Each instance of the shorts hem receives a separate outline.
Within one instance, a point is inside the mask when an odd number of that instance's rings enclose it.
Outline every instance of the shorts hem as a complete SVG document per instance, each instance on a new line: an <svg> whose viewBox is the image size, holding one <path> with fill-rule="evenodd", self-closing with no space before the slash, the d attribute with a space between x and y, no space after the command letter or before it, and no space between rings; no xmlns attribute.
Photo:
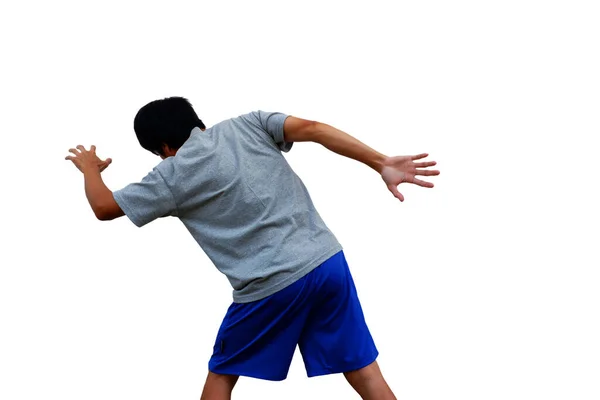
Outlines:
<svg viewBox="0 0 600 400"><path fill-rule="evenodd" d="M284 376L275 376L263 375L250 372L246 372L231 370L222 369L211 367L209 365L209 371L215 374L230 375L250 378L268 381L283 381L287 379L287 374Z"/></svg>
<svg viewBox="0 0 600 400"><path fill-rule="evenodd" d="M362 361L354 365L350 365L342 367L333 368L317 370L314 370L310 372L307 372L307 377L309 378L322 376L343 373L355 371L370 365L371 364L376 361L379 355L379 351L375 351L375 353L370 357L366 359L368 361Z"/></svg>

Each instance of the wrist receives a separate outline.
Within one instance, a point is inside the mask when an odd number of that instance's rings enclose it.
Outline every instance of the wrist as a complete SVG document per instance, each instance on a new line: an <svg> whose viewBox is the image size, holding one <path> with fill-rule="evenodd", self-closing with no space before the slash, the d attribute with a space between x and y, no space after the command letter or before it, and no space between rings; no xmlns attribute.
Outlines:
<svg viewBox="0 0 600 400"><path fill-rule="evenodd" d="M86 165L82 166L82 171L84 175L88 175L92 174L93 175L98 174L100 173L100 169L98 165L94 165L90 164L91 165Z"/></svg>
<svg viewBox="0 0 600 400"><path fill-rule="evenodd" d="M380 174L382 173L383 169L386 164L386 161L388 157L382 154L378 153L377 154L374 159L371 163L371 167Z"/></svg>

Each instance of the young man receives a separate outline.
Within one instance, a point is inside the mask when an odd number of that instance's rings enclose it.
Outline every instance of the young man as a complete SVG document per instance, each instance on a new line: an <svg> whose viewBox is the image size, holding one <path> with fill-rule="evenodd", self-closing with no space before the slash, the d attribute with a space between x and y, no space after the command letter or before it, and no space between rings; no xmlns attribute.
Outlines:
<svg viewBox="0 0 600 400"><path fill-rule="evenodd" d="M300 348L308 376L342 373L363 399L395 399L376 362L378 352L367 327L353 281L340 244L318 214L304 185L281 154L290 150L294 142L314 141L338 154L360 161L378 172L392 194L401 201L405 200L397 188L402 181L429 188L434 184L417 179L418 175L438 175L440 171L424 169L436 163L419 161L428 155L386 157L347 134L326 124L277 113L257 111L221 122L207 129L186 99L175 97L151 102L139 110L134 122L134 129L142 147L164 159L141 182L131 184L113 193L104 184L100 174L111 162L111 158L103 161L96 156L94 145L89 151L79 144L66 159L72 161L84 175L86 196L97 218L108 221L126 215L138 228L160 217L174 216L180 219L215 265L229 280L233 288L233 302L227 312L217 336L207 378L201 399L214 400L229 399L239 376L270 380L282 380L286 378L296 346Z"/></svg>

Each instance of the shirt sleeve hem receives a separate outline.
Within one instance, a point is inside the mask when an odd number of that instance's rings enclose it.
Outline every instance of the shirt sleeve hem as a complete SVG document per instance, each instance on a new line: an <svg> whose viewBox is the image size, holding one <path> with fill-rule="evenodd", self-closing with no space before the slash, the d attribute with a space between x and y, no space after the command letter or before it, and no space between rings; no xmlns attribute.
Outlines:
<svg viewBox="0 0 600 400"><path fill-rule="evenodd" d="M137 217L133 211L129 206L123 199L118 191L114 191L116 192L113 192L113 197L115 201L119 206L121 209L134 225L138 227L142 227L144 225Z"/></svg>

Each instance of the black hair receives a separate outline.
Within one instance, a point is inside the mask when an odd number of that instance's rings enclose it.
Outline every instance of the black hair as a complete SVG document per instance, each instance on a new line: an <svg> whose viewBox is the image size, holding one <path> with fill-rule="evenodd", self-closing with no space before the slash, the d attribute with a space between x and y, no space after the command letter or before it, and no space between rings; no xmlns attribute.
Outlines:
<svg viewBox="0 0 600 400"><path fill-rule="evenodd" d="M205 129L203 122L199 119L190 102L186 99L182 97L170 97L150 102L139 110L134 120L134 129L140 145L145 149L157 155L163 155L162 151L163 143L173 149L179 149L189 137L193 128L198 127L201 129Z"/></svg>

